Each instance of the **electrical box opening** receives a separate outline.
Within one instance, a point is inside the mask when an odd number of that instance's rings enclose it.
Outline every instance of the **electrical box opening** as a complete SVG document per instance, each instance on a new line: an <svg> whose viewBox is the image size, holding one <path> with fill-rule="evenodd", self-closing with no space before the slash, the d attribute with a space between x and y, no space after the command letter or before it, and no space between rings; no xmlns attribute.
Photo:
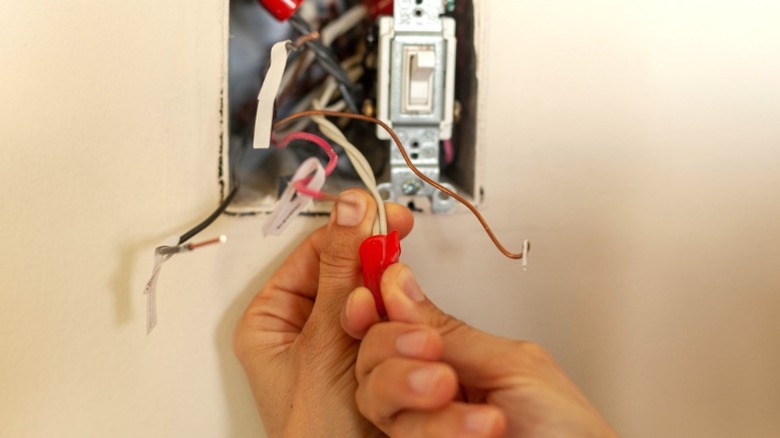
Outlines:
<svg viewBox="0 0 780 438"><path fill-rule="evenodd" d="M258 93L269 68L271 47L280 40L306 41L306 45L291 51L274 106L275 120L313 108L348 112L374 117L392 127L411 161L423 174L478 204L481 200L477 140L477 54L474 42L475 18L473 0L448 1L444 0L308 0L304 1L230 0L230 18L227 97L229 139L221 157L221 181L224 197L236 186L240 187L226 212L234 214L258 214L271 212L297 169L308 158L328 159L317 146L297 141L280 150L273 145L293 132L309 132L322 135L323 127L307 117L274 130L270 148L253 150L255 119L258 109ZM446 213L456 206L454 200L434 189L413 173L385 130L368 122L340 117L327 118L364 157L383 199L410 204L417 210ZM335 171L328 178L322 191L335 194L349 187L364 187L365 177L353 162L353 156L333 141L339 159ZM311 215L330 211L329 201L316 201L307 210Z"/></svg>

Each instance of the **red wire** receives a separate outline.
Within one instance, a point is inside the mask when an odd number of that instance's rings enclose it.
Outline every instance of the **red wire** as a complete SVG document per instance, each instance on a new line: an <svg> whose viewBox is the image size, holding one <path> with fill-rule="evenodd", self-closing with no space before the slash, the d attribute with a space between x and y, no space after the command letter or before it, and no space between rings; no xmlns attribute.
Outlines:
<svg viewBox="0 0 780 438"><path fill-rule="evenodd" d="M453 143L451 139L446 139L448 140L443 140L444 160L447 165L451 164L454 160L454 148Z"/></svg>
<svg viewBox="0 0 780 438"><path fill-rule="evenodd" d="M329 160L325 168L325 173L327 177L334 171L338 161L338 156L330 144L323 138L311 133L303 132L293 132L285 137L278 145L277 147L281 149L286 147L290 143L297 140L304 140L315 144L319 146L327 153Z"/></svg>

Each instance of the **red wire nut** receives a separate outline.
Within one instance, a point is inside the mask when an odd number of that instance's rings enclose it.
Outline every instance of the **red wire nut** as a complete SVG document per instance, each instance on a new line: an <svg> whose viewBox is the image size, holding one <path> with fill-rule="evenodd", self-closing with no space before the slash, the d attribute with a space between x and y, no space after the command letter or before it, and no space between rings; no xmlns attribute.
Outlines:
<svg viewBox="0 0 780 438"><path fill-rule="evenodd" d="M372 19L376 19L377 15L393 15L393 0L364 0L364 3Z"/></svg>
<svg viewBox="0 0 780 438"><path fill-rule="evenodd" d="M266 8L274 17L280 21L286 21L291 17L300 6L300 4L305 0L259 0L260 4Z"/></svg>
<svg viewBox="0 0 780 438"><path fill-rule="evenodd" d="M399 261L401 250L399 236L397 231L393 231L387 235L377 235L367 238L361 245L359 251L362 267L364 285L371 291L374 297L378 313L380 317L385 318L387 315L380 288L382 275L389 266Z"/></svg>

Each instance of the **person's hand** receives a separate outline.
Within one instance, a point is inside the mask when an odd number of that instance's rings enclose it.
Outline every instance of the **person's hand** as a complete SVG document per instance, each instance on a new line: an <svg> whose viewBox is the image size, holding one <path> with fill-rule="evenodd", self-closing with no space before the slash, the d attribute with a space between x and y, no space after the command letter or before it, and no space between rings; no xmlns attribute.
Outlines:
<svg viewBox="0 0 780 438"><path fill-rule="evenodd" d="M609 426L548 353L536 344L500 338L477 330L445 314L427 299L407 265L397 264L388 268L382 279L381 288L389 322L380 322L371 293L366 288L358 288L349 297L342 319L343 328L355 338L362 339L355 373L359 384L356 399L360 411L388 435L402 437L598 437L616 436Z"/></svg>
<svg viewBox="0 0 780 438"><path fill-rule="evenodd" d="M363 191L350 190L341 194L328 225L317 230L300 245L271 277L251 303L237 326L234 337L234 349L246 372L268 436L297 436L359 437L380 436L381 432L361 416L356 407L354 396L357 387L354 370L359 343L346 334L338 323L347 295L361 284L359 246L371 233L376 211L374 200ZM387 204L389 227L404 236L410 232L413 222L412 213L399 205Z"/></svg>

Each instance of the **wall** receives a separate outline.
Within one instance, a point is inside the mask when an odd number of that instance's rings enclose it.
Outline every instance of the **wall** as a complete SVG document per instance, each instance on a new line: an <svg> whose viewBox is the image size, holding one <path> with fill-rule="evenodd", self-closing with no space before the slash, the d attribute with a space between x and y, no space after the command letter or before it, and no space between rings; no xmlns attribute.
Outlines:
<svg viewBox="0 0 780 438"><path fill-rule="evenodd" d="M494 1L485 4L488 17L483 137L486 147L487 214L499 236L515 248L527 236L534 245L529 271L499 256L471 216L422 217L405 247L405 260L414 266L431 296L449 311L481 327L504 335L535 340L547 346L624 436L773 436L780 428L780 324L776 316L780 310L780 124L780 5L772 1L739 2L686 0ZM222 218L210 233L228 233L229 244L174 259L164 270L160 284L160 325L150 338L144 334L142 288L150 269L153 244L192 225L216 205L216 168L225 12L224 1L71 1L66 5L51 1L6 3L0 14L0 117L2 205L0 212L0 348L0 436L257 436L261 429L241 373L230 353L229 337L238 314L272 269L316 220L298 222L285 239L262 239L259 219Z"/></svg>

